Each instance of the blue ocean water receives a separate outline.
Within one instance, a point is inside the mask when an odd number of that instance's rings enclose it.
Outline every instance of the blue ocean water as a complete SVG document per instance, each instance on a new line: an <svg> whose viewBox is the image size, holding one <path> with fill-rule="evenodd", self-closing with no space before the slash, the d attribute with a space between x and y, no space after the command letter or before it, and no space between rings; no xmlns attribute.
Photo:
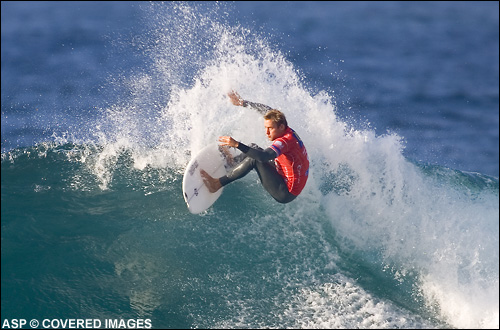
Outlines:
<svg viewBox="0 0 500 330"><path fill-rule="evenodd" d="M238 2L234 3L52 2L15 2L1 2L2 45L1 300L2 321L16 319L102 319L149 320L154 328L499 328L499 201L498 190L499 156L499 45L498 2ZM259 115L231 105L224 94L234 88L246 99L281 108L306 145L311 162L311 176L304 192L292 204L277 205L262 188L255 173L226 187L222 197L202 216L189 214L181 192L182 174L191 154L226 133L242 141L267 145Z"/></svg>

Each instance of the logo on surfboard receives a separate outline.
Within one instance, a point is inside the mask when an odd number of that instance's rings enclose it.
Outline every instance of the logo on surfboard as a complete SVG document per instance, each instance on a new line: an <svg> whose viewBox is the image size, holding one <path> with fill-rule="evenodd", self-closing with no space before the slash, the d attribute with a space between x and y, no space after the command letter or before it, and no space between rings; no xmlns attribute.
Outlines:
<svg viewBox="0 0 500 330"><path fill-rule="evenodd" d="M199 166L198 161L195 161L191 166L189 170L189 174L192 176L194 173L196 169Z"/></svg>

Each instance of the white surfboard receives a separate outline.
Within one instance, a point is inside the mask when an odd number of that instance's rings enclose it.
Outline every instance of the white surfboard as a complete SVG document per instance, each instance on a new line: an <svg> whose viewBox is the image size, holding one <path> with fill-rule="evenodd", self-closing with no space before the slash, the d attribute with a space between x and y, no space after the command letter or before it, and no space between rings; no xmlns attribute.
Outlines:
<svg viewBox="0 0 500 330"><path fill-rule="evenodd" d="M191 213L196 214L203 212L211 206L220 196L222 194L223 188L214 193L210 193L204 183L200 173L201 169L205 170L209 175L215 178L219 178L226 174L225 162L225 158L219 149L218 145L214 143L209 145L203 149L191 159L187 166L184 174L182 186L184 198Z"/></svg>

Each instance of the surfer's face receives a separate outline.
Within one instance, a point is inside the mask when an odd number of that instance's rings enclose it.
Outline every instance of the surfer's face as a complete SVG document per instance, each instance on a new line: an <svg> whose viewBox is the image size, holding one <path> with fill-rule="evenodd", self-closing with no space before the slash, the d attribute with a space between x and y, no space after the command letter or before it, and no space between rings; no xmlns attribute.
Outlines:
<svg viewBox="0 0 500 330"><path fill-rule="evenodd" d="M285 129L286 131L285 125L282 124L278 126L278 124L271 120L265 120L264 123L266 131L266 134L269 140L272 141L284 135Z"/></svg>

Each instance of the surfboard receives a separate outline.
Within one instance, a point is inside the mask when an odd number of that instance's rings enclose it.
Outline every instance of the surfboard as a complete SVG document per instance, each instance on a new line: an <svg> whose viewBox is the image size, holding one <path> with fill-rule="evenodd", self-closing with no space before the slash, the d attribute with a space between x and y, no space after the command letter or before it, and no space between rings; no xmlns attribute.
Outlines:
<svg viewBox="0 0 500 330"><path fill-rule="evenodd" d="M200 173L201 169L205 170L210 176L217 178L221 177L226 174L226 168L227 164L225 155L216 143L207 146L196 154L187 165L183 178L182 188L185 201L190 212L194 214L198 214L204 211L214 204L217 199L222 195L223 187L214 193L210 193L204 183Z"/></svg>

